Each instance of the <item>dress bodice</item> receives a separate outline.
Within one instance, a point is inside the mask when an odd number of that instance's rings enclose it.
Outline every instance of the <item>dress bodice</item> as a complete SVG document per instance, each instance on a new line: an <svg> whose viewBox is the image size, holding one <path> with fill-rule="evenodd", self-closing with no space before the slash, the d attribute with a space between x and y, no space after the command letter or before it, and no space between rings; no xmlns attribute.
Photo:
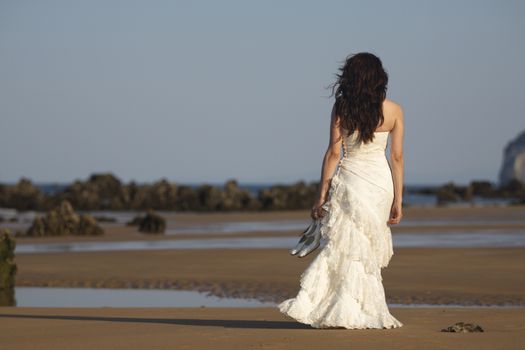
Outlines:
<svg viewBox="0 0 525 350"><path fill-rule="evenodd" d="M343 152L344 150L343 158L353 158L365 156L365 157L372 156L384 156L387 147L388 141L389 131L374 132L374 139L370 142L366 143L357 141L358 131L355 131L351 134L347 136L348 130L343 128Z"/></svg>

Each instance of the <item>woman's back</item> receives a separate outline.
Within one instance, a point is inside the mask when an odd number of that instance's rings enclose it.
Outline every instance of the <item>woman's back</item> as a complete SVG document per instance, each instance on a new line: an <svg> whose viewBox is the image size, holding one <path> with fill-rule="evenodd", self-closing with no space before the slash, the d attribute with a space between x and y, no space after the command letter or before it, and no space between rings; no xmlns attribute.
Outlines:
<svg viewBox="0 0 525 350"><path fill-rule="evenodd" d="M373 140L366 143L360 141L358 137L358 131L354 130L351 134L344 126L341 126L341 130L343 151L343 159L349 159L358 157L375 156L379 156L384 157L390 134L394 128L398 112L400 109L400 105L390 100L386 99L383 103L383 109L384 121L382 125L375 130Z"/></svg>

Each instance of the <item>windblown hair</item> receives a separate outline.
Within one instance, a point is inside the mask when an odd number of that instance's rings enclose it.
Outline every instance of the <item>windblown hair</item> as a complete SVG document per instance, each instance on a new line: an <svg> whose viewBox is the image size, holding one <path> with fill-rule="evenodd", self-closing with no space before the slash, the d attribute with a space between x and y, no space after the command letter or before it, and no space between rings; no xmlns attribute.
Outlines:
<svg viewBox="0 0 525 350"><path fill-rule="evenodd" d="M382 108L382 104L386 96L388 80L388 74L384 69L381 61L378 57L371 53L365 52L361 52L356 54L347 56L344 66L339 68L340 74L336 74L337 80L332 86L332 97L335 93L334 112L341 117L341 126L347 130L349 135L358 130L357 141L362 141L366 143L373 140L374 136L374 132L384 121L384 117Z"/></svg>

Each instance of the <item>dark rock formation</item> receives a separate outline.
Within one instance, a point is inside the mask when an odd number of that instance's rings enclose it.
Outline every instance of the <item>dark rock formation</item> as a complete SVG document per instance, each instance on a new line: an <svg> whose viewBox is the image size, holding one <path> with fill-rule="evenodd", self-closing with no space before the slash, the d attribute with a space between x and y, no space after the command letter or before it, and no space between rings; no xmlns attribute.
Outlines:
<svg viewBox="0 0 525 350"><path fill-rule="evenodd" d="M470 192L468 187L464 186L459 186L451 182L449 182L439 187L436 191L436 197L438 205L442 205L448 202L456 202L462 200L468 200L472 199L472 193Z"/></svg>
<svg viewBox="0 0 525 350"><path fill-rule="evenodd" d="M167 179L163 178L161 180L157 181L151 185L147 185L139 186L133 182L126 187L126 191L131 201L130 208L139 210L151 208L155 208L157 210L176 210L176 202L178 195L178 186L174 183L169 182Z"/></svg>
<svg viewBox="0 0 525 350"><path fill-rule="evenodd" d="M11 235L9 229L0 229L0 306L13 306L15 303L14 286L15 288L15 278L17 270L17 266L14 261L15 257L14 250L15 252L16 241Z"/></svg>
<svg viewBox="0 0 525 350"><path fill-rule="evenodd" d="M138 231L146 233L164 233L166 226L166 220L161 216L156 213L152 210L148 210L144 216L138 219Z"/></svg>
<svg viewBox="0 0 525 350"><path fill-rule="evenodd" d="M467 190L470 194L474 196L487 197L492 197L496 195L496 189L490 181L482 180L475 180L471 181L467 189Z"/></svg>
<svg viewBox="0 0 525 350"><path fill-rule="evenodd" d="M28 178L22 177L15 186L2 184L0 186L0 207L4 207L16 209L20 211L31 210L35 210L42 207L44 205L45 197L43 193L36 187L32 183Z"/></svg>
<svg viewBox="0 0 525 350"><path fill-rule="evenodd" d="M88 215L79 215L75 213L70 202L64 199L59 206L47 212L45 217L37 216L25 234L28 236L43 236L66 235L102 235L104 232L95 219Z"/></svg>
<svg viewBox="0 0 525 350"><path fill-rule="evenodd" d="M258 198L262 209L268 210L287 209L306 209L310 208L314 201L318 190L318 184L306 185L303 180L290 186L286 185L275 185L269 188L259 191Z"/></svg>
<svg viewBox="0 0 525 350"><path fill-rule="evenodd" d="M513 179L505 185L499 188L498 192L502 197L509 198L515 198L516 200L513 204L525 204L525 183L520 181L516 179Z"/></svg>
<svg viewBox="0 0 525 350"><path fill-rule="evenodd" d="M478 324L466 323L461 321L454 324L446 328L441 329L441 332L484 332L484 331L481 326L477 325Z"/></svg>
<svg viewBox="0 0 525 350"><path fill-rule="evenodd" d="M91 175L87 182L77 180L72 184L64 189L64 191L60 192L55 195L55 201L59 203L67 199L73 206L79 210L119 210L126 209L129 200L129 196L122 183L117 177L110 173L100 173Z"/></svg>
<svg viewBox="0 0 525 350"><path fill-rule="evenodd" d="M499 175L500 186L504 186L513 179L516 179L522 183L525 183L525 130L515 138L515 139L508 143L504 150L503 161Z"/></svg>
<svg viewBox="0 0 525 350"><path fill-rule="evenodd" d="M220 189L214 186L207 184L203 184L197 188L196 192L198 200L198 204L197 208L201 211L214 211L219 210L222 202L222 193Z"/></svg>
<svg viewBox="0 0 525 350"><path fill-rule="evenodd" d="M183 185L178 187L177 196L175 203L176 210L181 211L187 211L198 210L200 203L199 198L197 192L189 186Z"/></svg>
<svg viewBox="0 0 525 350"><path fill-rule="evenodd" d="M218 209L228 211L234 210L238 211L244 209L255 210L260 208L260 203L246 190L241 189L235 179L231 179L226 181L222 195L222 199Z"/></svg>
<svg viewBox="0 0 525 350"><path fill-rule="evenodd" d="M111 173L94 173L86 181L76 180L70 185L47 194L43 193L26 178L22 178L17 185L6 185L0 184L0 207L13 208L20 210L27 210L48 211L58 206L65 200L71 203L74 208L85 211L96 210L146 210L150 209L172 211L252 211L261 209L268 210L285 210L306 209L311 206L317 193L318 183L306 184L302 181L289 185L277 185L261 190L255 197L250 191L240 188L236 180L230 179L222 186L213 186L207 183L197 187L176 184L164 178L151 184L138 184L133 181L126 185Z"/></svg>

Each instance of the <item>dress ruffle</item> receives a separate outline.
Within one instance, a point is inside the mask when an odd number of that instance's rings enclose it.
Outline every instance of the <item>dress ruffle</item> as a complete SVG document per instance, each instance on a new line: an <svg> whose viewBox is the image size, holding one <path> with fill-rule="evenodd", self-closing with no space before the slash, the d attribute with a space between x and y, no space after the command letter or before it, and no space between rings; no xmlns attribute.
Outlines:
<svg viewBox="0 0 525 350"><path fill-rule="evenodd" d="M394 253L391 231L385 220L381 220L380 208L385 206L377 203L388 197L383 193L382 189L366 186L362 183L353 185L348 183L356 183L358 179L354 174L339 170L331 179L331 184L326 203L323 207L327 210L321 221L320 233L323 239L334 238L328 241L328 248L340 252L342 247L346 257L353 260L361 261L364 265L367 273L374 273L378 267L383 268L388 265ZM352 176L352 182L343 179ZM376 201L371 201L372 197L376 197ZM367 198L366 202L363 198ZM371 203L375 203L372 207Z"/></svg>
<svg viewBox="0 0 525 350"><path fill-rule="evenodd" d="M382 283L381 268L387 266L393 254L391 231L383 218L387 202L390 198L383 188L371 185L355 174L340 168L332 178L326 203L323 207L327 210L321 221L322 249L300 276L300 289L296 297L285 300L278 305L278 310L302 323L308 324L315 328L343 327L348 329L391 328L400 327L404 324L390 314L385 298L385 293Z"/></svg>

